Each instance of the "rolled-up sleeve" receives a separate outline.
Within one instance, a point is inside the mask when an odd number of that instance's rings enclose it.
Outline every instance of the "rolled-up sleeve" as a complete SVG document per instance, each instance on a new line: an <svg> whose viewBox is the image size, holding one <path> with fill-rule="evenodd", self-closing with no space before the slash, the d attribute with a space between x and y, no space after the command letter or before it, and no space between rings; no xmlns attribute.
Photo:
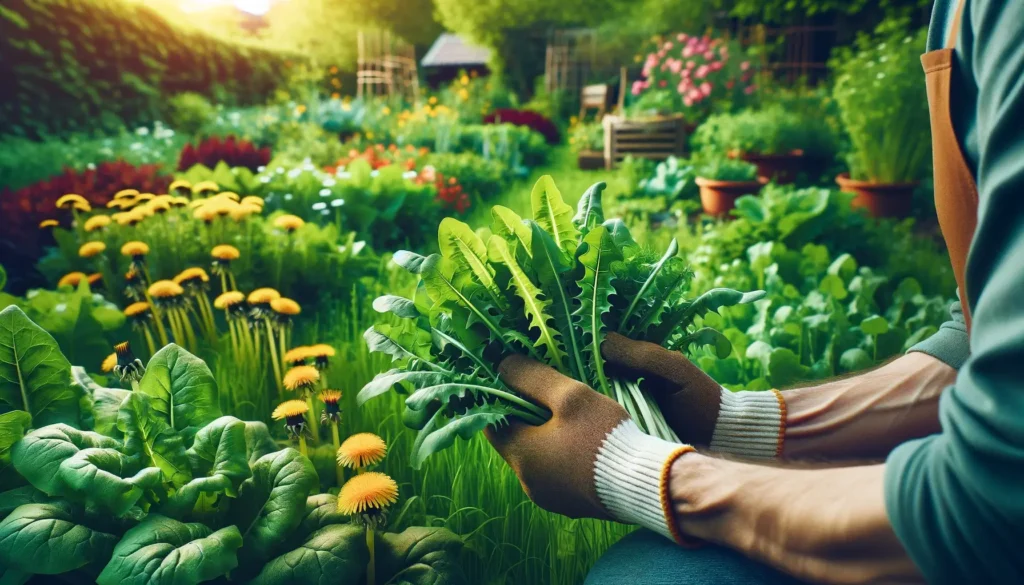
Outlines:
<svg viewBox="0 0 1024 585"><path fill-rule="evenodd" d="M889 455L885 484L887 512L897 535L930 584L996 583L1024 583L1024 394L1024 41L1024 1L969 0L964 14L963 47L977 93L976 129L979 155L975 165L979 189L978 229L969 255L966 278L973 320L969 354L952 388L947 389L940 402L941 434L904 444Z"/></svg>

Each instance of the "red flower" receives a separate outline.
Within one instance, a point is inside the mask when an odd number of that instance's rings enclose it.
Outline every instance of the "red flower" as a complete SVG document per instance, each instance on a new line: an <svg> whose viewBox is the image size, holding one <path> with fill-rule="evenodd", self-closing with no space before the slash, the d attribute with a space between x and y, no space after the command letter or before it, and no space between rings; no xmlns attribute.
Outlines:
<svg viewBox="0 0 1024 585"><path fill-rule="evenodd" d="M183 148L179 158L178 171L185 171L198 164L213 168L223 161L231 167L245 167L254 172L260 167L268 164L271 158L271 150L267 148L258 148L251 142L237 138L233 136L229 136L223 139L219 137L211 137L200 143L198 147L188 144Z"/></svg>

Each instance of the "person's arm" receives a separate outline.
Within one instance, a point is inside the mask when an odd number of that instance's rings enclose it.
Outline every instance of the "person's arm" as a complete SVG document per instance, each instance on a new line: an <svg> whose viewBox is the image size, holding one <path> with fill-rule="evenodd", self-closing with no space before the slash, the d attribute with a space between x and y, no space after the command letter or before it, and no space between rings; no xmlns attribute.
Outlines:
<svg viewBox="0 0 1024 585"><path fill-rule="evenodd" d="M966 288L972 313L971 356L960 371L954 386L944 394L939 407L943 433L903 445L894 451L886 463L885 489L888 512L897 536L932 583L1024 583L1024 559L1019 550L1024 528L1024 82L1024 3L989 0L970 0L964 9L958 55L964 66L953 69L969 75L967 94L977 91L976 132L979 155L976 167L979 198L977 231L967 261Z"/></svg>
<svg viewBox="0 0 1024 585"><path fill-rule="evenodd" d="M899 542L887 518L883 493L884 465L825 469L797 469L775 468L714 458L690 452L674 461L669 485L675 521L682 534L729 547L804 580L821 584L871 583L922 583L923 579Z"/></svg>

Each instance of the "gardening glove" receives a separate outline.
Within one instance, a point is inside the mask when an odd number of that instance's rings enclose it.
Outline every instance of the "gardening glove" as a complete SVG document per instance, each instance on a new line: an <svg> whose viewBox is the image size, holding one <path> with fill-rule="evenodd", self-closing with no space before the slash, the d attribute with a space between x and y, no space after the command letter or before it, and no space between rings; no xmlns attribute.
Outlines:
<svg viewBox="0 0 1024 585"><path fill-rule="evenodd" d="M486 437L519 477L525 493L541 508L573 518L590 517L640 525L683 543L674 522L668 494L669 469L677 458L694 449L690 446L673 443L643 434L619 404L582 383L561 374L552 368L522 356L511 356L499 365L499 374L507 386L524 397L550 410L552 418L538 427L514 419L498 429L488 427Z"/></svg>
<svg viewBox="0 0 1024 585"><path fill-rule="evenodd" d="M632 340L615 333L609 333L602 344L602 354L618 376L642 380L639 387L655 399L670 426L684 442L707 447L711 450L751 458L773 458L780 454L785 433L786 411L784 398L778 390L733 392L722 387L682 354L653 343Z"/></svg>

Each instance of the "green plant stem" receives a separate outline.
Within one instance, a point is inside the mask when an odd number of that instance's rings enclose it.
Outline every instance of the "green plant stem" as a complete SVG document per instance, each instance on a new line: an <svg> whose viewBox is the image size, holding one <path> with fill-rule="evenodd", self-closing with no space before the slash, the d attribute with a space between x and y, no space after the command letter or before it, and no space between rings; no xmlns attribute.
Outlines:
<svg viewBox="0 0 1024 585"><path fill-rule="evenodd" d="M267 330L267 335L269 350L271 357L277 391L279 395L283 393L282 377L281 372L281 362L278 356L272 323L269 317L265 317L264 320ZM310 409L312 414L312 407Z"/></svg>
<svg viewBox="0 0 1024 585"><path fill-rule="evenodd" d="M149 350L149 356L152 357L156 352L156 350L152 334L148 326L144 324L143 327L143 331L146 343Z"/></svg>
<svg viewBox="0 0 1024 585"><path fill-rule="evenodd" d="M299 447L300 453L304 456L308 458L308 450L306 440L304 436L300 433L298 436Z"/></svg>
<svg viewBox="0 0 1024 585"><path fill-rule="evenodd" d="M366 536L366 541L369 554L369 559L367 567L367 585L375 585L375 546L374 529L367 525Z"/></svg>
<svg viewBox="0 0 1024 585"><path fill-rule="evenodd" d="M311 432L314 441L319 441L319 425L312 392L306 392L306 401L311 415L310 426Z"/></svg>
<svg viewBox="0 0 1024 585"><path fill-rule="evenodd" d="M339 434L338 423L332 422L331 426L332 434L332 444L333 442L335 457L340 447L340 438ZM342 466L336 463L335 463L337 483L339 490L344 483L344 470Z"/></svg>
<svg viewBox="0 0 1024 585"><path fill-rule="evenodd" d="M220 278L222 286L222 293L228 292L227 283L226 268L221 270Z"/></svg>
<svg viewBox="0 0 1024 585"><path fill-rule="evenodd" d="M180 307L172 310L177 314L180 326L185 334L191 353L197 353L198 345L196 336L190 320L186 312L186 309Z"/></svg>
<svg viewBox="0 0 1024 585"><path fill-rule="evenodd" d="M237 285L236 280L233 274L234 273L229 270L227 270L229 280L230 280L231 285L232 289L231 290L237 291L238 289Z"/></svg>

